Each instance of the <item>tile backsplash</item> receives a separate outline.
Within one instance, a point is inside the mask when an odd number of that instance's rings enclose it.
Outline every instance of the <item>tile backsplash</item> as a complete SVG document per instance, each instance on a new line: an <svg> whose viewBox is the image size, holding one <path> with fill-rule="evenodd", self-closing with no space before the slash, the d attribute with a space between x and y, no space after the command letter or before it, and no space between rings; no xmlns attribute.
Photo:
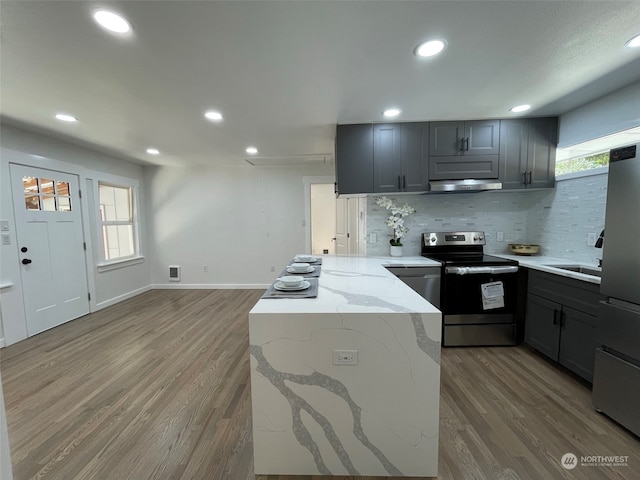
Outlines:
<svg viewBox="0 0 640 480"><path fill-rule="evenodd" d="M599 234L604 227L607 187L607 173L557 182L556 188L532 204L529 210L527 227L531 241L542 245L542 254L561 258L565 258L590 264L596 264L598 258L602 258L602 250L594 248L593 243L588 242L588 233Z"/></svg>
<svg viewBox="0 0 640 480"><path fill-rule="evenodd" d="M405 218L405 224L410 230L404 241L404 255L420 255L421 233L431 231L484 231L487 243L484 250L489 253L508 253L508 243L531 243L541 245L541 254L594 264L602 251L587 244L588 233L598 233L603 229L606 198L606 173L556 182L556 189L525 191L509 191L432 195L386 195L398 205L406 203L418 210L416 214ZM375 233L376 243L367 242L367 255L388 255L392 229L384 224L389 212L376 204L374 196L367 198L367 240ZM497 241L499 231L503 233L503 241Z"/></svg>

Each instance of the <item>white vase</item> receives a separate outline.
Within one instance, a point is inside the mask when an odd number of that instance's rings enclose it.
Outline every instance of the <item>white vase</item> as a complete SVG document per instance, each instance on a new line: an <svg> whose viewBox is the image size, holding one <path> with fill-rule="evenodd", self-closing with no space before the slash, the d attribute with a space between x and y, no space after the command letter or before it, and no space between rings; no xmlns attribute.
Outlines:
<svg viewBox="0 0 640 480"><path fill-rule="evenodd" d="M402 246L390 246L390 255L393 257L401 257L403 254Z"/></svg>

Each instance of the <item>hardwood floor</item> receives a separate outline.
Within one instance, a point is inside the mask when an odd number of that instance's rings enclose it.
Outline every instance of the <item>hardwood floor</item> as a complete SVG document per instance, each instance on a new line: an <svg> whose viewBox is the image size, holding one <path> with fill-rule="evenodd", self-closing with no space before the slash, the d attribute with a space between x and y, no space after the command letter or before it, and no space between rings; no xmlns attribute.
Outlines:
<svg viewBox="0 0 640 480"><path fill-rule="evenodd" d="M15 480L37 479L84 480L163 479L298 480L352 477L254 476L252 455L247 313L263 292L256 290L155 290L0 350L0 357ZM588 388L524 347L444 349L442 359L439 479L640 479L640 440L593 410ZM628 455L628 467L580 466L567 471L558 464L562 455L569 452L581 455Z"/></svg>

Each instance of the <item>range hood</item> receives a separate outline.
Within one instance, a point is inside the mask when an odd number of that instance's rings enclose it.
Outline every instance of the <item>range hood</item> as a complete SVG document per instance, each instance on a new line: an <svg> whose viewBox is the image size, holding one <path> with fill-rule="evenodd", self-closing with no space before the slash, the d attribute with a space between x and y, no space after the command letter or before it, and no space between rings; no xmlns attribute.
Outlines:
<svg viewBox="0 0 640 480"><path fill-rule="evenodd" d="M429 192L474 192L490 190L498 190L502 189L502 183L496 179L466 179L462 180L449 180L429 181Z"/></svg>

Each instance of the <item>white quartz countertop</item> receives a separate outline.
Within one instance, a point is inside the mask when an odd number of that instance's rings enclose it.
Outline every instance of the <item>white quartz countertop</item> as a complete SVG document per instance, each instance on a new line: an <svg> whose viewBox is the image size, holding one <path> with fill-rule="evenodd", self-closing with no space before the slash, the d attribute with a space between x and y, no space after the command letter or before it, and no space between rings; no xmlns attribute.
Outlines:
<svg viewBox="0 0 640 480"><path fill-rule="evenodd" d="M291 299L260 299L250 313L379 313L392 312L415 313L440 313L437 309L421 296L388 271L384 266L407 266L411 267L440 266L438 262L420 256L402 257L379 257L322 255L323 260L321 274L318 280L319 285L317 298Z"/></svg>
<svg viewBox="0 0 640 480"><path fill-rule="evenodd" d="M555 257L545 256L524 256L505 254L499 254L491 253L491 255L507 259L518 261L520 265L524 267L541 271L596 284L600 284L600 277L577 272L574 272L558 268L556 266L565 266L569 265L586 267L591 269L602 270L596 265L583 263Z"/></svg>

